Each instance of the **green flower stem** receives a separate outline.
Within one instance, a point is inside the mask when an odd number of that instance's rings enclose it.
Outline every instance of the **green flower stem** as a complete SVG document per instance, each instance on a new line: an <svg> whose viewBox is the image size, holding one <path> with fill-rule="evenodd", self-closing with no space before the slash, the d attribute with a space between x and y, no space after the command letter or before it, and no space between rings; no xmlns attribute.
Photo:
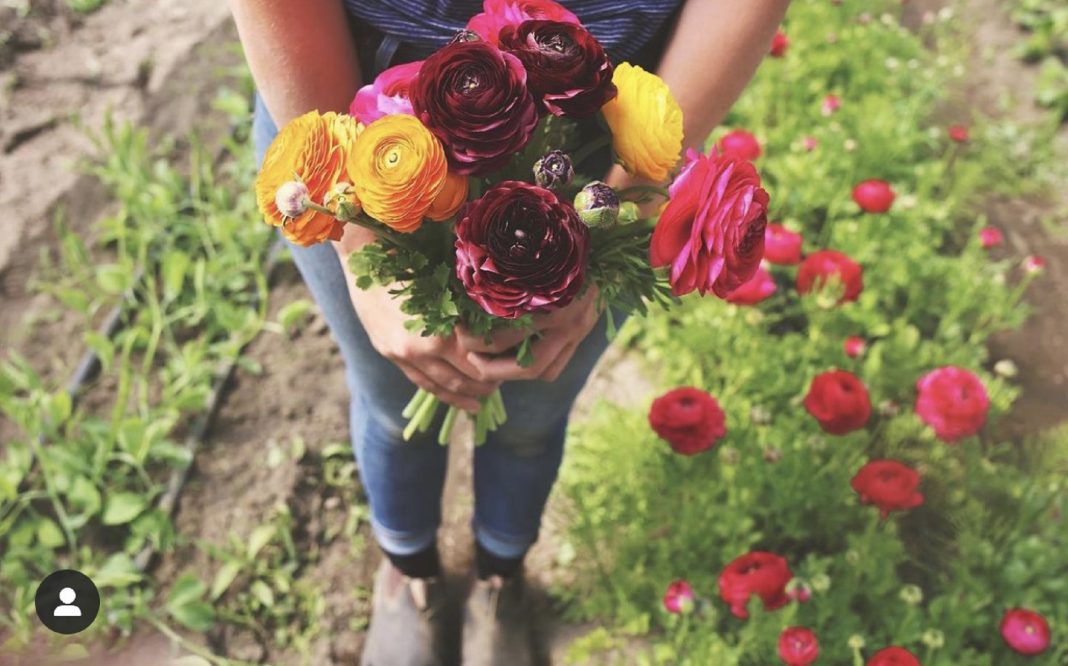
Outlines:
<svg viewBox="0 0 1068 666"><path fill-rule="evenodd" d="M612 138L609 133L604 133L583 146L571 156L572 162L576 167L597 151L611 144Z"/></svg>
<svg viewBox="0 0 1068 666"><path fill-rule="evenodd" d="M456 407L450 406L447 411L444 421L438 433L438 443L443 446L448 444L450 435L460 410Z"/></svg>
<svg viewBox="0 0 1068 666"><path fill-rule="evenodd" d="M412 398L402 411L402 416L405 418L411 419L418 411L423 402L430 394L422 389L418 389Z"/></svg>
<svg viewBox="0 0 1068 666"><path fill-rule="evenodd" d="M401 414L411 413L410 420L403 432L403 439L408 442L416 432L425 432L433 421L439 402L434 395L420 388ZM413 404L417 405L410 410Z"/></svg>

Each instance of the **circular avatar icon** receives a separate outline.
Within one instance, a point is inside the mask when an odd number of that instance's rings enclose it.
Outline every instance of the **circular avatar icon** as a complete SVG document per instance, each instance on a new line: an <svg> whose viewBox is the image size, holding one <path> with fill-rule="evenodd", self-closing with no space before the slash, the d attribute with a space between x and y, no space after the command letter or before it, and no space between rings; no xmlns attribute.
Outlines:
<svg viewBox="0 0 1068 666"><path fill-rule="evenodd" d="M36 613L43 624L51 631L62 634L75 634L85 630L94 622L100 610L100 596L95 584L84 574L75 570L60 570L49 575L38 587L35 598Z"/></svg>

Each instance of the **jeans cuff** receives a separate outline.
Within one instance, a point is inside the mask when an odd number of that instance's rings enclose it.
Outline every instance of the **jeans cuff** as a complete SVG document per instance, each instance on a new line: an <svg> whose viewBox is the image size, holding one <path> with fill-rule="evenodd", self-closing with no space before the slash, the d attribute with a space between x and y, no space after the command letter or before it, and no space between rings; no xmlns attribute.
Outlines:
<svg viewBox="0 0 1068 666"><path fill-rule="evenodd" d="M436 540L437 526L418 532L392 530L383 526L372 517L370 522L374 536L380 547L388 553L401 556L410 555L420 552L431 546Z"/></svg>
<svg viewBox="0 0 1068 666"><path fill-rule="evenodd" d="M487 551L497 557L504 559L516 559L524 557L533 544L537 541L538 536L537 532L530 535L512 535L493 530L479 524L476 519L473 523L473 528L477 541Z"/></svg>

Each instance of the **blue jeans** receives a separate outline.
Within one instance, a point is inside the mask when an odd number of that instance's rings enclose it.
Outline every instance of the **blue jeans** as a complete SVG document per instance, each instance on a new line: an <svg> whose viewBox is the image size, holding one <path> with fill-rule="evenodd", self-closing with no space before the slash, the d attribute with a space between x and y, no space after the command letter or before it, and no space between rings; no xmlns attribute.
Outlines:
<svg viewBox="0 0 1068 666"><path fill-rule="evenodd" d="M383 550L400 556L419 552L434 543L441 516L441 498L446 472L447 450L436 442L437 422L427 434L403 442L401 411L417 389L395 365L375 351L352 305L339 258L329 242L311 247L288 246L297 267L328 324L342 354L351 397L350 418L352 444L371 509L373 532ZM473 526L477 540L489 552L501 558L520 558L537 539L542 513L562 459L568 415L576 397L607 344L603 319L579 346L566 369L555 382L519 381L505 383L501 388L509 419L474 452L475 513ZM259 163L278 129L257 95L252 137Z"/></svg>

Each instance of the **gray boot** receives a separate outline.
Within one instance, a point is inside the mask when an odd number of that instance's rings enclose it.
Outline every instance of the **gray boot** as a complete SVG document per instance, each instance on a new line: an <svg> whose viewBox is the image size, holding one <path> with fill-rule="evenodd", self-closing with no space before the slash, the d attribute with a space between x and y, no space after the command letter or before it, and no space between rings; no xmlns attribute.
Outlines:
<svg viewBox="0 0 1068 666"><path fill-rule="evenodd" d="M407 578L386 559L380 567L375 580L372 614L361 662L362 666L446 666L453 663L454 650L450 649L452 638L446 611L447 605L445 585L441 578L421 579Z"/></svg>
<svg viewBox="0 0 1068 666"><path fill-rule="evenodd" d="M462 666L532 666L534 662L533 635L531 629L529 612L522 573L506 580L496 575L486 580L476 580L465 605L463 625Z"/></svg>

